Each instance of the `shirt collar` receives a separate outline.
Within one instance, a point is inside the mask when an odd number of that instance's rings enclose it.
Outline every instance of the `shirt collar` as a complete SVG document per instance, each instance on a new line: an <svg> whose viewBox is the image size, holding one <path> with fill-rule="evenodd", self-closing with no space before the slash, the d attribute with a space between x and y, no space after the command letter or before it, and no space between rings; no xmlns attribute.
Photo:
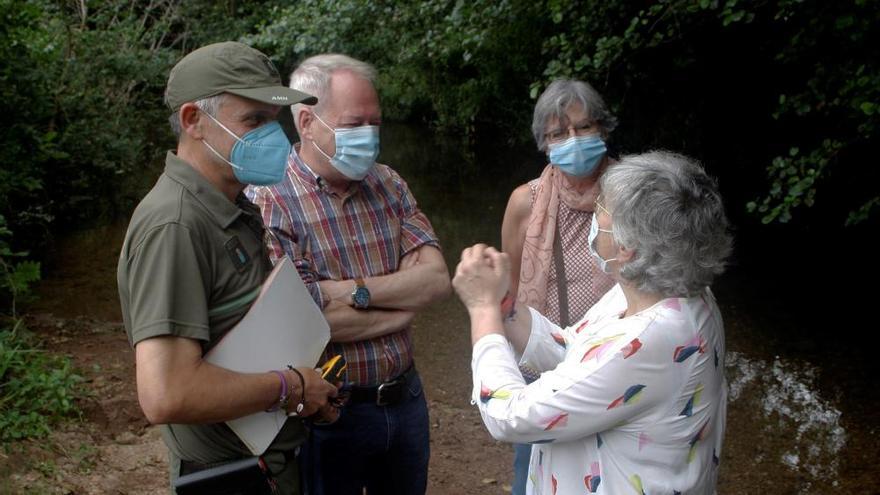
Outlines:
<svg viewBox="0 0 880 495"><path fill-rule="evenodd" d="M226 230L242 213L242 201L249 203L242 193L236 199L236 203L232 202L187 162L179 157L172 151L168 151L166 158L165 175L179 183L205 208L220 227Z"/></svg>

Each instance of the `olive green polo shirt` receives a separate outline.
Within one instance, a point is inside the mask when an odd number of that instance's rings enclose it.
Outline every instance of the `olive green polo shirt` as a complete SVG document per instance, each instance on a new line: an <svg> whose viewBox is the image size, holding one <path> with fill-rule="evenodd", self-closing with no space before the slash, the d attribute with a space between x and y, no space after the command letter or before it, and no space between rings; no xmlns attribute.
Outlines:
<svg viewBox="0 0 880 495"><path fill-rule="evenodd" d="M164 172L135 210L127 230L118 265L117 280L125 328L132 347L143 340L159 336L171 335L199 340L205 353L243 317L258 294L261 284L272 268L263 244L263 226L259 209L241 193L234 204L191 166L169 150ZM205 464L237 459L252 455L225 423L195 425L168 424L162 426L163 437L172 454L172 478L176 475L178 458ZM284 467L283 451L293 460L293 450L304 441L306 434L300 419L290 419L264 455L274 473L279 473ZM280 473L279 485L296 483L297 473L295 467Z"/></svg>

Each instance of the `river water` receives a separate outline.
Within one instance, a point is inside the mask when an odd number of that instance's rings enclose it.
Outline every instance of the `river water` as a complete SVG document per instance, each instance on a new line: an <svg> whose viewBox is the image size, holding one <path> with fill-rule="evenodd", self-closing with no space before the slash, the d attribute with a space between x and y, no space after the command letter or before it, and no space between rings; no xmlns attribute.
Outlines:
<svg viewBox="0 0 880 495"><path fill-rule="evenodd" d="M806 277L792 276L798 271L789 265L774 272L766 258L782 259L778 243L770 250L754 240L765 234L785 238L770 228L765 232L748 225L741 215L732 214L737 228L738 251L730 270L713 286L725 317L729 353L726 361L730 390L730 404L720 493L860 493L878 493L877 414L880 396L873 382L879 367L870 340L864 346L848 344L857 333L858 317L837 319L839 326L828 326L834 319L818 309L822 300L803 297ZM451 271L462 249L478 241L499 246L501 222L509 193L514 187L540 174L545 162L531 146L503 144L475 146L459 138L437 136L423 128L390 124L383 126L381 161L392 165L406 180L439 236ZM120 321L115 282L116 260L127 219L62 238L49 261L35 311L50 312L59 317ZM469 348L466 313L453 297L418 316L416 345L421 367L449 368L434 373L437 389L463 391L453 400L466 405L469 374ZM154 181L161 168L145 169L142 185L144 191ZM741 204L728 204L729 211L741 211Z"/></svg>

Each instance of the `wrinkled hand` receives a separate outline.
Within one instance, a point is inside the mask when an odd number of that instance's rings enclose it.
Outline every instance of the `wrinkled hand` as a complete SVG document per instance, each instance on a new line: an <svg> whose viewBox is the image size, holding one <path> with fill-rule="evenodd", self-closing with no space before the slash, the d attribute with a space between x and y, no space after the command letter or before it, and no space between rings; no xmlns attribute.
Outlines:
<svg viewBox="0 0 880 495"><path fill-rule="evenodd" d="M336 396L338 392L337 387L322 378L319 370L307 367L298 367L297 369L303 376L305 384L305 396L304 407L301 413L297 414L301 417L308 417L331 408L329 399ZM303 396L299 377L292 371L287 370L285 378L294 384L293 389L293 395L290 399L288 406L288 413L296 413L296 408Z"/></svg>
<svg viewBox="0 0 880 495"><path fill-rule="evenodd" d="M510 286L510 263L508 255L484 244L478 244L463 250L461 260L456 269L452 284L463 304L471 311L478 309L495 309L500 311L500 303Z"/></svg>

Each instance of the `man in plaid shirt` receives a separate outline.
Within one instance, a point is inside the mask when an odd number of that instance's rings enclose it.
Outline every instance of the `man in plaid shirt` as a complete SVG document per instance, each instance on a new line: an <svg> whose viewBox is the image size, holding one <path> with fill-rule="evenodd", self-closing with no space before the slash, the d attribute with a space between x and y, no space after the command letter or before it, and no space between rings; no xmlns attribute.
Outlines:
<svg viewBox="0 0 880 495"><path fill-rule="evenodd" d="M341 353L348 363L347 380L351 385L349 400L337 422L329 425L315 424L302 456L307 494L318 494L374 494L422 494L426 491L429 453L427 405L414 364L410 324L417 311L451 293L448 270L430 221L419 209L405 181L392 168L375 162L379 149L380 106L374 86L375 69L368 64L337 53L309 57L291 75L290 87L318 96L318 104L293 106L294 121L301 140L289 155L286 177L277 186L249 188L248 195L260 207L267 228L270 258L290 257L331 326L331 341L322 360Z"/></svg>

